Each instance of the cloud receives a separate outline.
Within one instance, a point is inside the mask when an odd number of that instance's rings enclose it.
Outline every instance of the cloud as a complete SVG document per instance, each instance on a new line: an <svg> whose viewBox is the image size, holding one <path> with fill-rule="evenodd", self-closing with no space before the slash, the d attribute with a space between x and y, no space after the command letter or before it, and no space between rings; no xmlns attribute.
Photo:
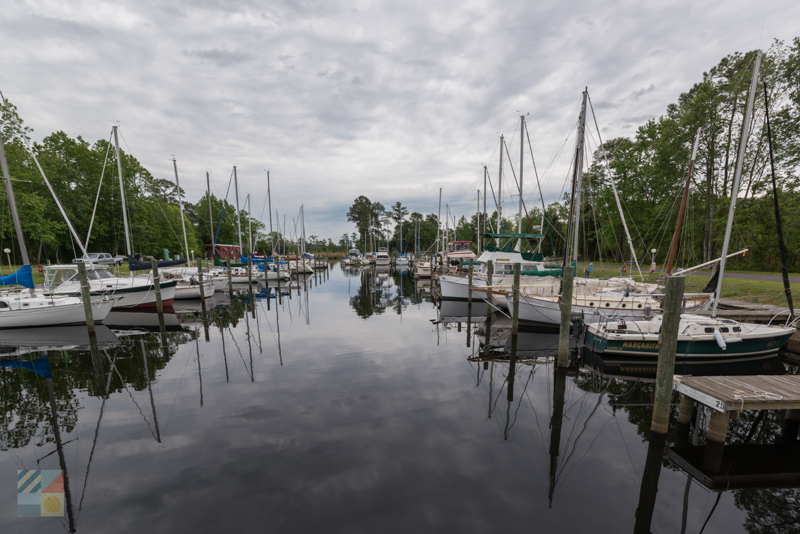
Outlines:
<svg viewBox="0 0 800 534"><path fill-rule="evenodd" d="M475 211L475 189L483 189L483 164L487 165L496 188L499 133L505 134L515 169L519 160L519 112L525 112L546 200L558 198L569 166L569 151L560 148L572 141L583 89L587 85L605 138L632 134L631 128L661 114L726 54L751 48L762 30L751 25L752 6L743 0L725 4L681 0L675 5L601 6L582 0L569 4L552 1L512 4L499 11L489 0L396 3L380 0L362 2L294 0L180 0L166 4L128 0L106 3L31 1L7 3L0 21L0 47L7 76L2 89L34 131L34 139L59 130L91 140L106 138L113 122L120 120L130 151L158 177L171 178L170 154L176 154L189 200L196 201L205 193L205 171L211 172L212 191L224 196L232 165L238 163L240 194L266 198L265 168L271 169L273 208L290 215L305 205L307 232L333 238L353 229L345 216L346 207L361 193L388 206L399 200L412 211L437 212L439 186L443 188L443 200L457 216ZM763 39L795 37L800 5L767 0L758 7L767 19ZM505 180L503 197L513 205L513 180ZM689 20L683 15L688 8L696 15Z"/></svg>
<svg viewBox="0 0 800 534"><path fill-rule="evenodd" d="M198 58L204 61L213 63L220 67L230 67L253 59L257 56L249 53L213 48L215 49L204 49L182 50L181 54L188 57Z"/></svg>

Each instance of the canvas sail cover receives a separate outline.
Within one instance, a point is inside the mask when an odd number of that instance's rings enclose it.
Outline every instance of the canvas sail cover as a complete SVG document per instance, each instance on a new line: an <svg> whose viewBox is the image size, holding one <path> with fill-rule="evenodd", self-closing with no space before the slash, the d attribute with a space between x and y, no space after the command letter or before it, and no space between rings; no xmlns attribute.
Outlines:
<svg viewBox="0 0 800 534"><path fill-rule="evenodd" d="M136 260L131 256L128 257L129 263L129 271L136 271L147 270L152 268L151 262L140 262ZM159 268L170 267L180 265L187 263L187 259L178 259L180 260L163 261L159 261L157 264Z"/></svg>
<svg viewBox="0 0 800 534"><path fill-rule="evenodd" d="M27 288L34 288L31 265L24 265L17 271L9 275L0 278L0 286L20 285Z"/></svg>

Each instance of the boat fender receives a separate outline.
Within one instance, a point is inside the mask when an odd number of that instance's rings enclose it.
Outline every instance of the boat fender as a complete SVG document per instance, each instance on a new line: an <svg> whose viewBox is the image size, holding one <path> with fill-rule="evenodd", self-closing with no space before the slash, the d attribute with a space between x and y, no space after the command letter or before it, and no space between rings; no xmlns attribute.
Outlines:
<svg viewBox="0 0 800 534"><path fill-rule="evenodd" d="M727 346L727 345L722 335L719 331L715 329L714 332L714 336L717 343L722 350L726 350Z"/></svg>
<svg viewBox="0 0 800 534"><path fill-rule="evenodd" d="M742 339L739 337L729 337L725 340L727 344L734 343L742 342Z"/></svg>

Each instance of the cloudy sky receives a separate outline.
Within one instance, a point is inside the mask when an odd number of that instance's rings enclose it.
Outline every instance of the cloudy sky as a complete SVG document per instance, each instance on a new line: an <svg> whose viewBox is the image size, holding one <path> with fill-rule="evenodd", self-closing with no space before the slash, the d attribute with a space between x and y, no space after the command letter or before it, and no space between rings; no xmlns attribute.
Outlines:
<svg viewBox="0 0 800 534"><path fill-rule="evenodd" d="M774 38L789 40L800 34L800 4L797 0L645 2L553 2L424 1L198 0L162 2L143 0L93 1L5 0L0 21L1 90L17 107L37 139L59 129L92 141L108 137L111 126L119 120L125 147L159 178L172 178L171 156L175 155L188 200L195 201L205 192L205 171L211 172L213 193L224 196L233 164L238 164L241 197L250 192L255 216L260 216L266 193L266 168L273 179L273 209L292 218L305 203L307 234L335 238L354 229L344 216L353 199L362 194L387 206L399 200L412 211L436 212L439 187L455 215L474 211L477 188L482 188L484 163L496 180L499 134L507 135L515 168L519 162L518 112L525 112L546 201L557 199L563 187L582 88L587 85L605 138L632 135L639 124L658 115L726 54L767 47ZM526 198L534 186L529 157L525 163ZM528 202L541 202L537 193Z"/></svg>

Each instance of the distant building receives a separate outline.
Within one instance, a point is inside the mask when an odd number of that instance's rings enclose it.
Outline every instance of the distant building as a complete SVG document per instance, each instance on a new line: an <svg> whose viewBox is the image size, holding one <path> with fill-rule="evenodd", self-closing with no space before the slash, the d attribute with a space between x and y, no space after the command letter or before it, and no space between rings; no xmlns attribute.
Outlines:
<svg viewBox="0 0 800 534"><path fill-rule="evenodd" d="M214 257L222 259L233 258L238 260L241 256L241 251L239 245L218 244L215 246L211 244L205 245L206 253L206 259L211 259L212 255L212 249L214 249L213 254Z"/></svg>

